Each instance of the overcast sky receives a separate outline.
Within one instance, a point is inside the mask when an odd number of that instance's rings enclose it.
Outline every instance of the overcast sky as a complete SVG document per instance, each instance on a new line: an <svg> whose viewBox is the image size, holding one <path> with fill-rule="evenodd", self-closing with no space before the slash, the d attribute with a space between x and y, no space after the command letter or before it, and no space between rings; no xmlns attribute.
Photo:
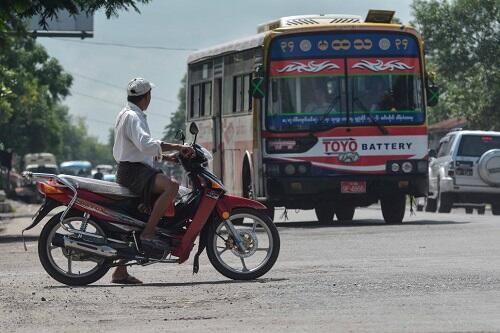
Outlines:
<svg viewBox="0 0 500 333"><path fill-rule="evenodd" d="M132 77L143 77L155 83L157 87L153 91L152 102L148 110L148 119L153 136L160 138L172 112L177 109L177 95L181 79L186 70L186 59L191 51L173 51L157 49L141 49L96 45L90 43L118 43L130 45L156 46L189 49L199 49L254 34L258 24L284 16L308 14L324 14L328 13L360 15L364 17L369 9L386 9L395 10L398 17L406 24L410 19L410 0L388 0L384 1L364 0L353 1L325 0L289 0L215 1L187 0L181 1L157 0L148 5L140 6L141 14L133 12L121 12L118 18L107 19L101 11L94 16L94 38L82 40L78 39L42 38L37 39L47 48L50 55L58 59L66 71L72 74L74 78L71 95L64 102L69 108L72 115L86 117L90 134L98 137L102 142L106 142L109 128L113 127L114 119L126 100L125 86Z"/></svg>

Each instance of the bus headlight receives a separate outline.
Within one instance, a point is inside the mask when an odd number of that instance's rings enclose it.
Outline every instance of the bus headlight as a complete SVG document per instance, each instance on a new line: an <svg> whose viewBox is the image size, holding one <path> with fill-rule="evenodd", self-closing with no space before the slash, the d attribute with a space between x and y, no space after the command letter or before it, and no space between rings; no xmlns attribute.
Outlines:
<svg viewBox="0 0 500 333"><path fill-rule="evenodd" d="M307 166L304 164L300 164L297 169L298 169L298 172L303 175L304 174L306 174L308 170Z"/></svg>
<svg viewBox="0 0 500 333"><path fill-rule="evenodd" d="M393 162L391 165L391 171L395 173L399 172L400 168L400 166L397 162Z"/></svg>
<svg viewBox="0 0 500 333"><path fill-rule="evenodd" d="M284 168L284 172L285 174L290 176L291 175L295 174L296 170L295 166L292 164L287 164Z"/></svg>
<svg viewBox="0 0 500 333"><path fill-rule="evenodd" d="M403 163L402 164L401 168L404 173L409 173L413 171L413 166L411 162L407 161Z"/></svg>

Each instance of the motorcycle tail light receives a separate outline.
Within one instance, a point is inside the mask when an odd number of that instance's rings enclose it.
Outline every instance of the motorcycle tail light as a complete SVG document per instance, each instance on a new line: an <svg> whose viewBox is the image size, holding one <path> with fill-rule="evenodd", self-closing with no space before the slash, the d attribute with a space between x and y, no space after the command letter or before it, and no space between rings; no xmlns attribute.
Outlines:
<svg viewBox="0 0 500 333"><path fill-rule="evenodd" d="M45 194L64 194L65 192L61 189L57 187L50 185L46 183L38 183L38 189L40 193Z"/></svg>

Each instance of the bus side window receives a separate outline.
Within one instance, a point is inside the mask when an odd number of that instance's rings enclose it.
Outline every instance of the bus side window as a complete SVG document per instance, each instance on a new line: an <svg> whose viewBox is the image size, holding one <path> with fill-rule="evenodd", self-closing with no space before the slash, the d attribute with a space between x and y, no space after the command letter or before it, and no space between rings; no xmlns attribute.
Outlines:
<svg viewBox="0 0 500 333"><path fill-rule="evenodd" d="M200 85L192 85L191 88L191 103L190 118L195 118L199 116L200 110Z"/></svg>

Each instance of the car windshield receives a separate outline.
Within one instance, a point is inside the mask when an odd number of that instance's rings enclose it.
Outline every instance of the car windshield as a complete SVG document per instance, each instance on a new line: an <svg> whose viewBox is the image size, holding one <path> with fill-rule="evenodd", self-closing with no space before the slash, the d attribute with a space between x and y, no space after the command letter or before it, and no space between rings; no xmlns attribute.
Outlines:
<svg viewBox="0 0 500 333"><path fill-rule="evenodd" d="M458 156L479 157L489 150L494 149L500 149L500 136L482 135L464 135L461 140L458 151Z"/></svg>

